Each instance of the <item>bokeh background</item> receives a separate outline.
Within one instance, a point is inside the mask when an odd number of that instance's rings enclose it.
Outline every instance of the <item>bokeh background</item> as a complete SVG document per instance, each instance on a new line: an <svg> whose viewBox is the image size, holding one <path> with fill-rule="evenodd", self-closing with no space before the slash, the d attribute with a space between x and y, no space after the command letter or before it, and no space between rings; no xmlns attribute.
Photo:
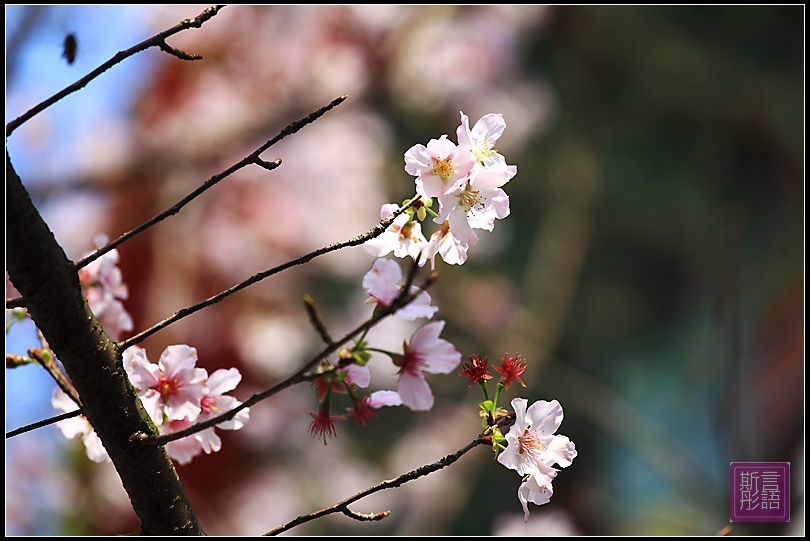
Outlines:
<svg viewBox="0 0 810 541"><path fill-rule="evenodd" d="M519 353L528 360L526 387L503 392L502 406L517 396L560 401L566 413L560 432L575 441L580 456L558 476L550 504L532 508L526 525L517 499L518 475L494 462L484 446L445 470L355 503L357 512L393 511L385 521L360 524L338 514L295 528L288 535L710 535L729 524L729 462L791 461L792 521L787 524L735 523L731 535L804 534L804 6L626 7L564 6L331 6L228 6L204 26L170 38L170 45L205 58L187 63L153 48L127 60L19 128L6 142L13 163L70 258L92 251L97 233L116 237L168 207L296 120L346 93L347 102L262 155L284 161L279 169L244 168L165 222L120 247L122 272L131 294L125 305L141 330L254 274L322 246L363 233L378 221L380 205L412 196L413 180L403 169L406 149L445 133L454 140L461 110L474 121L487 112L501 112L508 126L497 147L519 171L508 185L512 213L475 247L462 267L437 262L442 275L431 292L447 337L466 356ZM224 450L177 468L207 533L254 536L455 451L478 435L480 391L453 375L429 378L438 400L430 413L384 408L366 431L344 422L326 446L306 432L316 394L305 384L252 407L250 423L239 432L221 432ZM358 247L332 253L260 283L153 336L142 344L153 361L168 344L192 344L207 370L237 366L245 379L233 394L243 399L289 375L321 347L300 301L308 293L337 337L371 313L359 282L374 260ZM119 52L202 11L204 6L6 6L6 123ZM52 426L6 441L6 534L109 534L137 531L137 522L112 467L89 462L79 441L68 441ZM43 371L29 365L6 373L6 430L55 415L49 401L54 385ZM379 347L397 348L417 326L391 320L370 335ZM5 342L7 351L23 353L34 336L30 326L16 326ZM373 360L373 388L390 388L393 366L383 355ZM62 56L62 41L71 32L78 38L78 55L71 65Z"/></svg>

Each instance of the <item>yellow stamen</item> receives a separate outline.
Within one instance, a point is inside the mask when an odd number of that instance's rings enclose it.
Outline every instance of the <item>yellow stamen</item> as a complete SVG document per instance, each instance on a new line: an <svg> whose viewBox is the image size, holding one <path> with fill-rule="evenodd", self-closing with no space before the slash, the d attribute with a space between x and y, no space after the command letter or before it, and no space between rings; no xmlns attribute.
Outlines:
<svg viewBox="0 0 810 541"><path fill-rule="evenodd" d="M434 174L445 180L449 179L450 175L455 172L455 170L450 160L448 159L440 159L434 158L434 163L433 174Z"/></svg>
<svg viewBox="0 0 810 541"><path fill-rule="evenodd" d="M485 208L484 203L479 191L471 190L468 186L460 195L460 201L467 212L473 209L481 211Z"/></svg>

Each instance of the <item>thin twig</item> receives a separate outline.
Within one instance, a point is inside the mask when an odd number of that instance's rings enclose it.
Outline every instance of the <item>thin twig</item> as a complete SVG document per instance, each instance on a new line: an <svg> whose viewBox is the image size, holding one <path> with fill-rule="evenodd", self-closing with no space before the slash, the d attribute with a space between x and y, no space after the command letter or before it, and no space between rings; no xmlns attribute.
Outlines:
<svg viewBox="0 0 810 541"><path fill-rule="evenodd" d="M109 60L79 80L27 111L19 117L6 124L6 137L9 137L14 130L44 110L70 94L79 90L101 74L127 58L151 47L157 46L164 50L168 47L165 42L168 37L190 28L200 28L203 23L215 16L223 6L216 5L206 9L195 18L183 20L175 26L156 35L124 51L119 51ZM202 57L186 55L186 60L195 60ZM182 57L170 51L166 51L175 56Z"/></svg>
<svg viewBox="0 0 810 541"><path fill-rule="evenodd" d="M284 532L296 526L336 512L340 512L352 518L364 520L379 520L389 515L390 511L360 515L348 509L348 505L374 493L390 488L396 488L408 482L430 474L451 465L472 449L482 444L489 443L491 428L488 428L475 439L454 453L446 456L434 463L426 465L401 475L391 480L387 480L366 489L334 505L307 515L303 515L262 535L267 536L273 536Z"/></svg>
<svg viewBox="0 0 810 541"><path fill-rule="evenodd" d="M224 171L213 176L202 185L171 207L141 225L126 233L79 261L76 265L78 270L139 233L172 215L176 214L188 203L225 178L248 165L253 164L260 166L268 170L273 170L283 162L279 159L272 162L267 162L258 156L285 137L295 133L305 126L313 122L338 105L344 102L349 96L343 95L303 118L293 122L280 131L276 136L267 141L246 157Z"/></svg>
<svg viewBox="0 0 810 541"><path fill-rule="evenodd" d="M46 338L40 329L36 328L36 333L40 343L41 348L32 348L28 350L28 354L38 362L52 377L63 392L68 395L79 408L83 406L77 391L67 375L56 362L55 356L49 346Z"/></svg>
<svg viewBox="0 0 810 541"><path fill-rule="evenodd" d="M42 420L19 428L6 433L6 437L7 439L24 433L67 419L78 416L82 414L82 408L74 411L61 414L57 416Z"/></svg>
<svg viewBox="0 0 810 541"><path fill-rule="evenodd" d="M50 350L42 348L30 348L28 351L29 356L37 361L48 373L55 381L61 390L80 408L83 406L76 390L66 375L57 364L53 354Z"/></svg>
<svg viewBox="0 0 810 541"><path fill-rule="evenodd" d="M306 374L318 364L324 357L328 356L353 337L371 328L384 318L392 314L402 307L413 301L418 295L432 285L435 279L435 274L431 273L420 288L413 292L403 289L390 305L377 312L371 317L339 339L328 345L292 375L274 386L253 395L243 403L227 412L174 433L158 435L134 434L131 439L147 445L163 445L209 428L231 419L239 412L295 384L306 380Z"/></svg>
<svg viewBox="0 0 810 541"><path fill-rule="evenodd" d="M324 343L328 345L333 345L334 343L312 297L305 295L304 299L304 304L310 318L311 323L319 334Z"/></svg>
<svg viewBox="0 0 810 541"><path fill-rule="evenodd" d="M396 211L390 216L365 233L351 239L320 248L290 261L259 273L230 288L199 303L180 310L171 316L149 328L119 343L118 346L122 351L141 342L153 334L173 323L206 307L217 303L231 295L255 283L294 266L309 262L316 257L351 246L357 246L383 233L398 216L417 201L420 197L417 197Z"/></svg>

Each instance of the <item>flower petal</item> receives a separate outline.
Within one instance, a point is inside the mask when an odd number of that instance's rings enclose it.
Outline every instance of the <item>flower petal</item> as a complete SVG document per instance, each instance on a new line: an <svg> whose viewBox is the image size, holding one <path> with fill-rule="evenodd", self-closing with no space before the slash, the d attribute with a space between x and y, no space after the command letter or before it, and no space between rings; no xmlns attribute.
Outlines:
<svg viewBox="0 0 810 541"><path fill-rule="evenodd" d="M528 409L526 413L527 418L532 430L542 432L545 437L549 437L554 434L561 424L563 420L563 410L561 404L556 400L549 401L541 400L532 404Z"/></svg>
<svg viewBox="0 0 810 541"><path fill-rule="evenodd" d="M368 405L375 409L386 406L398 406L402 405L402 399L397 391L387 390L374 391L369 396Z"/></svg>
<svg viewBox="0 0 810 541"><path fill-rule="evenodd" d="M236 388L242 379L242 376L237 368L232 368L228 369L219 369L212 373L207 379L208 395L221 395Z"/></svg>
<svg viewBox="0 0 810 541"><path fill-rule="evenodd" d="M413 374L405 372L401 376L399 380L398 391L404 405L413 411L426 411L432 408L434 401L434 397L428 384L421 373Z"/></svg>

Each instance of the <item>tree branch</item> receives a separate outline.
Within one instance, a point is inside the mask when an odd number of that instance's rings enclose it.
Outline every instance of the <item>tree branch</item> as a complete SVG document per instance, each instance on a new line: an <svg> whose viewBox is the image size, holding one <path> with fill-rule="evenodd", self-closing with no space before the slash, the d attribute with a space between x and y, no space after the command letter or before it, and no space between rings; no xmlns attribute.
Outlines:
<svg viewBox="0 0 810 541"><path fill-rule="evenodd" d="M183 20L178 24L124 51L120 51L109 60L76 82L32 108L19 117L6 124L6 137L9 137L14 130L44 110L70 94L79 90L101 74L127 58L151 47L156 46L164 50L166 46L165 39L189 28L200 28L203 23L215 16L223 6L216 5L206 9L195 18ZM195 60L202 57L186 55L186 60ZM170 51L166 51L180 58L184 57Z"/></svg>
<svg viewBox="0 0 810 541"><path fill-rule="evenodd" d="M19 428L6 433L6 439L14 437L21 434L35 430L35 429L50 425L63 420L78 416L82 414L82 410L78 409L71 412L64 413L56 416L23 426Z"/></svg>
<svg viewBox="0 0 810 541"><path fill-rule="evenodd" d="M358 520L380 520L389 515L390 511L366 514L359 514L349 510L348 505L374 493L387 489L398 487L408 482L430 474L451 465L472 449L488 442L490 429L487 429L478 437L454 453L446 456L434 463L426 465L401 475L391 480L387 480L360 492L334 505L310 514L301 516L262 535L271 536L277 535L299 525L333 513L340 512Z"/></svg>
<svg viewBox="0 0 810 541"><path fill-rule="evenodd" d="M291 267L308 262L318 256L351 246L357 246L383 233L392 222L403 212L417 201L420 197L416 197L366 233L345 241L334 243L328 246L320 248L297 258L257 274L232 287L197 304L180 310L171 316L149 328L119 343L119 347L122 351L141 342L153 334L175 322L196 312L206 307L217 303L251 285Z"/></svg>
<svg viewBox="0 0 810 541"><path fill-rule="evenodd" d="M157 431L136 395L123 366L120 352L93 314L83 296L76 267L68 258L30 199L6 152L6 215L14 218L6 221L7 269L10 280L26 300L28 311L37 327L46 338L51 349L63 365L83 404L82 410L101 440L116 469L138 517L144 534L204 534L173 465L164 448L132 445L128 437L135 432L153 433Z"/></svg>
<svg viewBox="0 0 810 541"><path fill-rule="evenodd" d="M145 433L132 433L131 440L148 445L164 445L169 442L197 433L231 419L239 412L295 384L306 380L306 373L312 369L325 357L334 352L343 344L347 342L353 337L371 328L383 319L414 300L423 291L435 282L437 274L433 271L426 279L423 285L412 293L408 292L408 288L403 288L399 296L392 301L390 305L380 310L367 320L336 341L329 344L295 373L272 387L253 395L243 403L227 412L202 422L197 423L183 430L171 433L151 436Z"/></svg>
<svg viewBox="0 0 810 541"><path fill-rule="evenodd" d="M118 238L84 258L77 263L77 268L82 268L88 264L146 229L170 216L177 214L180 210L194 199L219 182L247 165L254 164L269 170L273 170L281 164L281 159L270 162L260 159L260 154L285 137L295 133L305 126L313 122L338 105L344 102L349 97L345 95L337 98L325 106L301 119L291 123L274 137L266 142L246 157L224 171L213 176L202 185L173 206L132 230L122 235Z"/></svg>

